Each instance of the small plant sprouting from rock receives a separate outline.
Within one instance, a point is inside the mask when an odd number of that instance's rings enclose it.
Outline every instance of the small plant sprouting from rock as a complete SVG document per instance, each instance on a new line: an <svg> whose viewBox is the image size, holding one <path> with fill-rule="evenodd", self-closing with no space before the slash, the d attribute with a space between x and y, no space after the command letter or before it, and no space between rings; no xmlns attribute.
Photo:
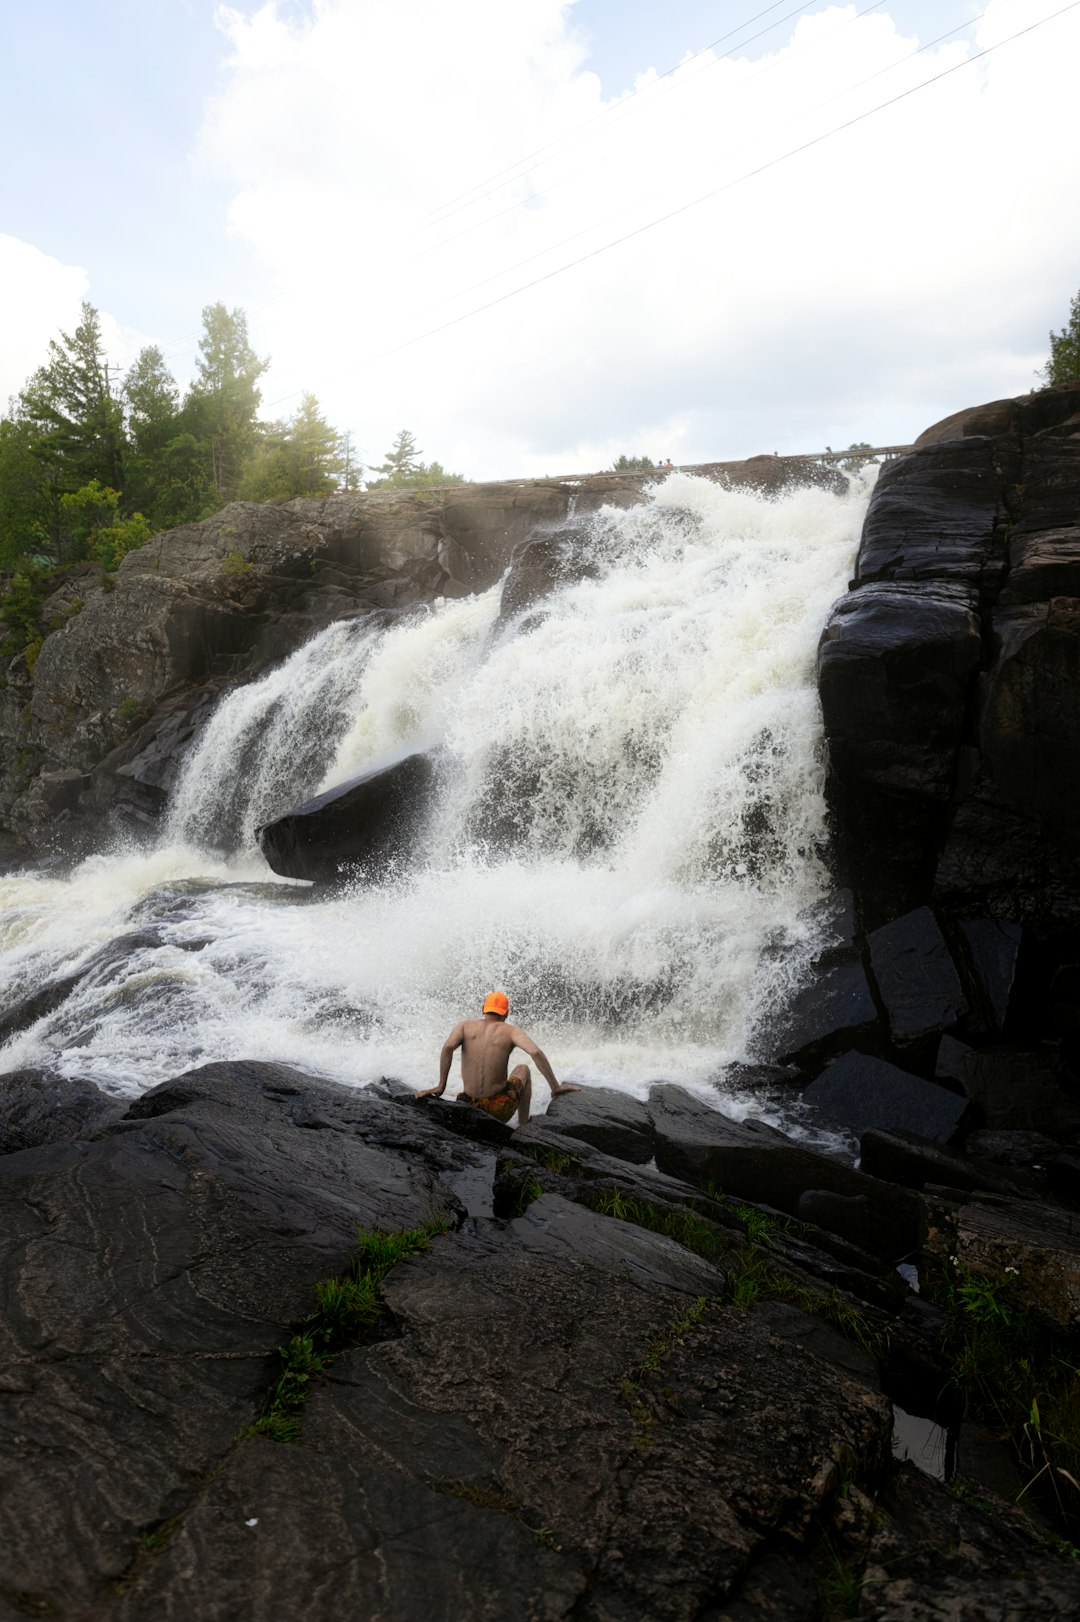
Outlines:
<svg viewBox="0 0 1080 1622"><path fill-rule="evenodd" d="M433 1238L447 1229L445 1221L438 1218L413 1230L360 1230L358 1246L344 1275L319 1281L314 1287L318 1308L280 1350L281 1369L260 1417L249 1431L279 1442L294 1443L300 1439L300 1415L314 1380L324 1374L338 1352L360 1342L377 1327L383 1309L378 1298L378 1286L396 1262L426 1249Z"/></svg>
<svg viewBox="0 0 1080 1622"><path fill-rule="evenodd" d="M221 564L221 571L223 575L230 577L243 576L253 571L254 565L237 549L232 549L224 554Z"/></svg>
<svg viewBox="0 0 1080 1622"><path fill-rule="evenodd" d="M139 1541L140 1549L147 1554L155 1556L163 1552L170 1542L182 1523L183 1516L177 1515L163 1521L143 1534Z"/></svg>
<svg viewBox="0 0 1080 1622"><path fill-rule="evenodd" d="M448 1496L463 1499L478 1508L497 1512L520 1521L533 1535L539 1545L557 1552L561 1547L556 1541L553 1531L547 1527L533 1527L526 1519L517 1501L509 1495L490 1485L468 1483L462 1480L434 1480L431 1484L438 1491Z"/></svg>
<svg viewBox="0 0 1080 1622"><path fill-rule="evenodd" d="M619 1395L629 1410L635 1426L633 1445L636 1453L643 1454L651 1448L657 1413L644 1388L644 1381L660 1370L663 1363L701 1321L710 1304L709 1298L702 1296L672 1321L661 1335L647 1347L637 1368L624 1378L619 1387ZM669 1402L674 1402L674 1394L666 1387L664 1394Z"/></svg>
<svg viewBox="0 0 1080 1622"><path fill-rule="evenodd" d="M1073 1343L1038 1322L1025 1310L1016 1286L1016 1269L1009 1267L998 1279L971 1271L954 1256L949 1266L928 1277L927 1284L946 1310L954 1381L971 1416L1001 1427L1012 1439L1013 1447L1028 1480L1018 1497L1037 1496L1062 1531L1074 1538L1080 1525L1080 1371Z"/></svg>
<svg viewBox="0 0 1080 1622"><path fill-rule="evenodd" d="M515 1213L518 1217L523 1214L533 1202L541 1197L544 1193L543 1184L535 1174L529 1173L524 1178L519 1188L515 1205Z"/></svg>

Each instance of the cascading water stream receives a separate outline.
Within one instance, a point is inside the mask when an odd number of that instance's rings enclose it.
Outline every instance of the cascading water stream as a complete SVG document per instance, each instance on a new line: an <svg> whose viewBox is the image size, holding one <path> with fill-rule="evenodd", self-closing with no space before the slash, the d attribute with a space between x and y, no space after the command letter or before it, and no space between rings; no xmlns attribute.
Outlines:
<svg viewBox="0 0 1080 1622"><path fill-rule="evenodd" d="M601 514L590 524L590 577L568 583L509 627L498 624L499 589L392 618L334 624L266 678L225 698L188 762L157 852L96 856L62 879L30 874L8 879L1 951L17 997L53 976L93 965L69 999L0 1052L0 1065L37 1064L132 1092L214 1057L271 1057L360 1083L385 1073L428 1084L445 1031L495 985L510 992L514 1017L539 1038L563 1078L608 1083L640 1094L661 1076L707 1089L732 1114L756 1105L723 1089L724 1066L753 1052L754 1033L803 972L814 943L807 912L826 889L821 744L813 668L819 630L847 578L868 493L804 489L775 500L676 475L639 508ZM416 746L438 749L438 800L408 863L329 898L271 879L253 843L254 827L322 789ZM120 931L144 934L116 958L93 958Z"/></svg>

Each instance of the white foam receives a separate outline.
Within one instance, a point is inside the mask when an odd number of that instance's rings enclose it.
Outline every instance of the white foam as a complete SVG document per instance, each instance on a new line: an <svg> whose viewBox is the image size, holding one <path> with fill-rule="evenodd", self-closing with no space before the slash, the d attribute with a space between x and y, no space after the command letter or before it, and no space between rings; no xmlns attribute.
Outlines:
<svg viewBox="0 0 1080 1622"><path fill-rule="evenodd" d="M386 626L347 622L329 628L276 671L223 702L186 769L160 850L96 856L62 879L33 874L0 881L0 954L13 1000L58 974L78 969L112 936L151 922L155 939L128 956L109 983L86 985L7 1048L2 1063L45 1063L130 1093L208 1059L265 1056L362 1084L384 1074L430 1085L445 1032L495 985L510 992L513 1017L540 1041L562 1077L615 1085L641 1097L653 1079L674 1079L712 1095L725 1066L754 1052L754 1032L805 969L812 933L796 916L825 890L823 766L813 663L820 629L849 575L868 491L803 490L775 500L672 474L641 508L603 514L591 527L594 577L567 584L508 633L495 628L500 591L433 606ZM402 749L435 745L441 762L440 800L406 871L325 899L258 882L271 878L251 842L254 824ZM723 1107L741 1114L761 1101L731 1093Z"/></svg>

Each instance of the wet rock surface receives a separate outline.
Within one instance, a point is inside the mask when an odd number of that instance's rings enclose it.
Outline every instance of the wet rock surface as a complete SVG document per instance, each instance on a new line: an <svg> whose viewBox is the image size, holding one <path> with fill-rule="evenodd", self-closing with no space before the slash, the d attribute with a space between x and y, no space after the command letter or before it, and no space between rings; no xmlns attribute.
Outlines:
<svg viewBox="0 0 1080 1622"><path fill-rule="evenodd" d="M819 679L829 754L830 784L847 872L871 926L933 898L958 913L1073 928L1080 922L1080 883L1072 782L1080 741L1080 581L1075 540L1080 521L1080 384L1071 383L962 414L922 435L914 450L882 473L868 512L853 589L836 606L821 641Z"/></svg>
<svg viewBox="0 0 1080 1622"><path fill-rule="evenodd" d="M259 846L272 870L286 877L329 883L354 877L359 869L376 876L389 865L406 857L410 840L429 809L434 788L435 766L429 754L416 753L340 784L257 830Z"/></svg>
<svg viewBox="0 0 1080 1622"><path fill-rule="evenodd" d="M491 1143L455 1130L469 1111L386 1088L350 1092L283 1065L212 1064L150 1091L94 1138L0 1157L5 1312L0 1367L0 1528L6 1555L0 1595L7 1605L70 1618L437 1617L628 1619L828 1615L830 1548L898 1575L907 1556L902 1518L892 1515L887 1550L874 1516L851 1511L888 1488L891 1409L867 1335L893 1322L902 1345L905 1286L864 1251L839 1258L758 1205L762 1230L750 1241L749 1210L552 1130L501 1131ZM316 1280L343 1274L360 1228L411 1229L435 1216L446 1230L383 1278L379 1322L314 1379L293 1445L250 1432L278 1375L277 1349L311 1318ZM1015 1514L1008 1527L1031 1599L1080 1592L1080 1573L1048 1552L1042 1533ZM750 1313L738 1305L737 1280L768 1264L790 1298L764 1292ZM498 1181L516 1208L468 1213L454 1189ZM854 1337L814 1306L844 1299L862 1327ZM933 1581L905 1576L916 1599L928 1603Z"/></svg>

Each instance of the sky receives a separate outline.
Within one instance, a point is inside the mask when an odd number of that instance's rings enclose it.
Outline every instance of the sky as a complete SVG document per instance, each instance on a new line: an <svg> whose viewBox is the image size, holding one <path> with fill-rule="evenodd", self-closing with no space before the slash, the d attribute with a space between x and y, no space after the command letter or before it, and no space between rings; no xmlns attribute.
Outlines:
<svg viewBox="0 0 1080 1622"><path fill-rule="evenodd" d="M3 0L0 45L7 68L0 122L8 158L0 185L0 402L16 393L87 299L100 310L111 362L125 370L143 345L158 344L182 386L192 377L205 304L244 309L255 349L271 361L263 382L263 416L287 419L307 390L371 465L407 426L426 457L475 479L598 470L625 452L689 463L848 446L903 444L955 409L1031 389L1080 284L1080 146L1075 139L1075 63L1080 57L1080 0L810 0L454 0L234 0Z"/></svg>

